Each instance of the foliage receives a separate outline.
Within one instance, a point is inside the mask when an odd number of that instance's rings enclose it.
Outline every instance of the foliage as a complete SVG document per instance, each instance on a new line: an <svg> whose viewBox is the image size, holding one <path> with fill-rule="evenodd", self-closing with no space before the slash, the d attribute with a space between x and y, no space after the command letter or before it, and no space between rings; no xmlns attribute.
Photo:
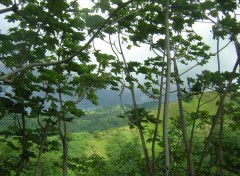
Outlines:
<svg viewBox="0 0 240 176"><path fill-rule="evenodd" d="M0 79L0 120L5 126L6 119L11 119L13 123L2 131L1 145L1 171L9 175L36 175L41 173L62 175L60 168L63 168L63 176L68 174L67 160L69 155L69 174L107 175L107 169L119 175L139 175L148 173L152 176L163 172L166 176L170 174L175 175L183 171L185 175L210 175L239 174L238 165L238 159L232 154L234 150L239 148L238 142L227 141L231 137L235 137L239 128L239 74L236 70L239 66L240 50L237 37L240 32L239 21L237 14L239 7L238 2L233 0L199 1L188 0L156 1L131 0L127 1L115 0L107 0L93 1L92 9L80 9L77 1L56 0L46 1L42 0L20 1L2 0L0 13L7 24L6 30L2 27L0 35L0 58L1 62ZM102 156L94 153L90 155L82 152L78 157L68 151L67 144L77 147L78 142L72 141L73 136L69 135L68 130L79 131L75 126L72 130L69 123L88 121L87 127L90 132L95 130L92 124L101 122L98 117L107 115L102 112L86 114L95 120L82 119L78 121L76 118L82 118L84 111L78 108L78 103L84 99L90 100L93 104L98 105L98 98L95 91L108 88L115 90L120 90L120 98L126 88L131 91L133 102L133 108L125 111L130 126L138 128L145 159L141 155L137 140L128 141L118 140L124 143L116 147L116 156L113 148L109 147L109 153ZM220 61L221 51L225 49L219 47L220 41L227 41L234 44L237 56L232 70L222 71ZM186 72L198 66L203 66L216 56L218 62L218 71L206 70L193 76L189 75L186 80L178 72L178 68L195 65ZM217 43L217 51L213 54L210 47L193 28L200 22L207 22L212 24L211 36ZM158 101L158 111L156 115L139 106L134 93L136 87L152 99ZM147 44L152 55L148 57L141 56L138 61L130 60L124 49L125 45L129 51ZM112 50L108 54L97 49L94 42L97 38L109 44ZM170 86L178 91L178 102L170 107L168 103ZM100 132L94 132L91 138L96 138L102 146L106 147L106 143L100 142L107 137ZM101 119L105 124L98 124L98 129L104 130L110 127L107 123L111 119L106 117ZM79 141L83 141L80 148L87 150L84 146L89 136L85 134ZM160 118L163 114L163 137L159 133ZM127 121L113 121L115 126L124 125ZM59 152L59 141L55 134L59 134L63 150ZM165 97L164 113L160 110L163 97ZM152 148L146 145L145 137L149 137L148 142L152 143ZM118 169L114 171L112 164L119 164ZM52 158L51 163L44 164L48 157ZM215 93L213 98L211 94L205 94L210 90ZM174 71L171 71L171 63L174 63ZM139 77L144 77L144 82L139 81ZM50 166L57 170L50 172ZM156 160L156 151L160 157ZM153 162L148 156L152 154ZM170 164L161 160L169 160ZM158 149L154 148L157 141ZM171 122L166 121L171 116ZM162 87L167 84L165 91ZM115 115L118 111L112 110ZM59 159L64 159L62 164ZM165 142L162 144L160 138Z"/></svg>
<svg viewBox="0 0 240 176"><path fill-rule="evenodd" d="M141 152L141 147L137 136L138 134L127 127L124 128L112 129L102 132L96 132L92 134L84 133L74 133L69 135L70 172L72 176L78 172L91 175L92 173L97 174L101 171L105 175L116 173L122 175L129 173L141 173L138 175L146 175L144 174L140 174L146 172ZM171 120L170 133L172 162L177 163L172 167L174 174L184 170L185 157L183 144L181 138L181 133L179 127L179 120L176 118L178 111L171 111ZM47 150L43 157L41 168L41 173L44 174L54 175L54 173L61 173L60 168L55 166L56 162L60 167L60 163L59 159L61 155L60 147L58 143L59 147L54 150ZM202 140L206 137L206 133L210 128L204 123L198 123L196 133L195 132L194 149L193 151L196 155L195 161L197 160L203 146ZM2 140L1 153L1 162L8 162L8 164L1 165L3 166L11 168L12 164L16 163L17 158L15 157L18 153L18 149L13 152L13 150L10 146L4 145L7 143ZM237 144L227 144L234 141L228 139L236 138L238 134L233 133L232 129L226 127L229 132L225 133L226 140L224 145L229 149L229 145L234 148L240 146ZM229 174L234 174L230 171L238 172L231 168L234 166L232 162L238 163L235 157L236 155L226 153L225 157L231 157L226 168L226 172ZM216 106L217 99L215 99L203 107L202 111L207 111L214 112L214 106ZM195 97L191 103L185 103L185 110L190 111L197 107L197 98ZM160 146L157 150L159 154L158 163L160 171L162 162L161 156L162 146L160 137L158 142ZM214 92L204 93L204 102L213 99L216 95ZM174 102L169 105L171 110L177 109L177 102ZM96 167L97 165L88 164L93 162L103 163L102 167ZM87 170L79 172L81 171L77 170L83 167L89 168ZM191 124L191 117L189 117L188 127L190 130ZM133 156L131 163L127 163L130 161L128 156ZM9 137L8 141L13 141ZM156 110L151 113L155 114ZM237 135L234 137L230 136L232 135ZM230 152L230 150L226 150L226 152ZM35 162L32 159L32 164ZM10 156L13 156L12 160ZM0 168L4 170L4 167ZM10 172L10 169L6 170ZM56 137L55 140L59 138Z"/></svg>

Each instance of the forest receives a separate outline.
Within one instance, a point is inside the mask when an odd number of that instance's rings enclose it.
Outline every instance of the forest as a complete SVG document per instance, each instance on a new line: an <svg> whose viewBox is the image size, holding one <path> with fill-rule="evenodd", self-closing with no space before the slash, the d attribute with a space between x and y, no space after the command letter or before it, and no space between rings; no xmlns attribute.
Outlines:
<svg viewBox="0 0 240 176"><path fill-rule="evenodd" d="M239 41L240 25L240 3L236 0L0 0L0 176L7 176L165 176L240 176L240 45ZM118 103L101 106L98 91L114 91L117 97L110 97L108 101L118 99ZM124 104L126 97L131 100L131 104ZM91 103L95 108L85 106Z"/></svg>

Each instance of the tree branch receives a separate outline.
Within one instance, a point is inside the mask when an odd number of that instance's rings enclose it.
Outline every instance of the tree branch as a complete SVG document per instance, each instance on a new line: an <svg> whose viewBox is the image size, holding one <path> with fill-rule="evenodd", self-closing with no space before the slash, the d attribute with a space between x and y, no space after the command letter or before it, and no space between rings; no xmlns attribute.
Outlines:
<svg viewBox="0 0 240 176"><path fill-rule="evenodd" d="M19 72L24 71L31 68L35 67L48 66L53 65L57 65L65 63L72 60L73 58L79 54L88 47L91 43L98 35L110 21L115 14L120 10L126 6L134 1L135 0L129 0L115 9L106 20L98 29L94 34L83 47L82 47L77 51L67 58L60 61L51 62L45 63L35 63L27 65L23 67L17 68L14 70L2 76L0 76L0 81L10 80L8 80L8 77Z"/></svg>
<svg viewBox="0 0 240 176"><path fill-rule="evenodd" d="M14 11L14 6L13 6L11 7L10 7L3 9L0 10L0 14L6 13L9 12Z"/></svg>

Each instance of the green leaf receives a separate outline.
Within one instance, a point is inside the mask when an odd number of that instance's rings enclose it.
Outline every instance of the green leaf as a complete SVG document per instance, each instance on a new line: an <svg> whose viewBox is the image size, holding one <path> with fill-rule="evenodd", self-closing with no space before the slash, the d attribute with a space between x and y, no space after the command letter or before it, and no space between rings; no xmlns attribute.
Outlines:
<svg viewBox="0 0 240 176"><path fill-rule="evenodd" d="M106 32L108 34L115 34L117 31L117 29L113 27L109 26L103 31Z"/></svg>
<svg viewBox="0 0 240 176"><path fill-rule="evenodd" d="M103 53L100 53L100 51L96 51L94 54L97 60L102 67L105 68L109 65L111 60L114 60L115 57L111 55Z"/></svg>
<svg viewBox="0 0 240 176"><path fill-rule="evenodd" d="M90 91L87 95L88 100L90 100L94 105L98 105L98 98L96 94L94 93L96 92Z"/></svg>
<svg viewBox="0 0 240 176"><path fill-rule="evenodd" d="M104 13L110 9L110 1L108 0L100 0L97 4L96 2L96 6L100 8L102 13Z"/></svg>
<svg viewBox="0 0 240 176"><path fill-rule="evenodd" d="M91 32L92 31L99 28L105 21L105 20L102 16L98 15L91 15L93 16L88 16L86 19L86 26L90 28Z"/></svg>
<svg viewBox="0 0 240 176"><path fill-rule="evenodd" d="M132 61L127 64L128 66L127 70L130 72L135 72L137 67L138 67L142 64L141 63L134 61Z"/></svg>
<svg viewBox="0 0 240 176"><path fill-rule="evenodd" d="M176 16L178 17L174 17L173 20L173 29L179 32L183 30L184 29L184 25L185 21L183 18Z"/></svg>
<svg viewBox="0 0 240 176"><path fill-rule="evenodd" d="M137 71L137 73L140 73L145 74L149 73L149 71L147 67L145 67L141 66L143 67L139 67Z"/></svg>

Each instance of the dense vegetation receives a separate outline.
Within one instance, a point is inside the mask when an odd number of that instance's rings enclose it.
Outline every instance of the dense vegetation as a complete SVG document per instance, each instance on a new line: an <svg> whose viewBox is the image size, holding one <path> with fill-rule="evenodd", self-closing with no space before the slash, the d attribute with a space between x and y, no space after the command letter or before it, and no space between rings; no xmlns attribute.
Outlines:
<svg viewBox="0 0 240 176"><path fill-rule="evenodd" d="M102 131L106 130L110 128L125 126L127 125L127 121L118 117L118 115L122 114L123 112L122 108L119 106L113 107L115 106L105 106L107 107L100 108L94 109L96 110L85 111L85 115L81 117L75 117L72 121L67 124L68 126L68 130L70 133L75 132L82 132L82 131L91 133L95 131ZM14 126L14 121L15 120L10 117L7 116L2 119L1 124L1 129L6 131L8 126ZM38 128L38 123L36 119L32 119L26 123L27 128L31 128L34 129Z"/></svg>
<svg viewBox="0 0 240 176"><path fill-rule="evenodd" d="M68 125L68 130L70 133L79 132L87 132L91 133L97 131L103 131L107 130L111 128L116 128L125 126L129 123L127 119L120 118L118 117L124 113L124 112L121 106L120 105L118 106L107 106L101 107L91 110L84 110L85 114L81 117L80 118L76 117L70 122L66 125ZM8 130L6 129L10 126L14 126L14 119L8 116L6 116L1 119L1 123L0 126L1 131ZM141 104L139 104L139 107L141 107L145 108L150 111L151 110L156 109L157 105L157 101L151 101L153 102L148 102ZM32 119L26 122L27 129L28 128L34 129L38 128L38 123L36 119ZM124 105L125 109L130 109L132 105Z"/></svg>
<svg viewBox="0 0 240 176"><path fill-rule="evenodd" d="M69 150L70 166L69 175L117 175L142 175L146 174L144 168L144 161L140 142L138 138L138 133L136 129L131 129L125 124L129 121L124 120L123 127L117 128L115 118L110 116L115 112L115 114L122 113L122 109L117 106L111 106L90 111L83 119L85 120L75 119L76 123L69 123L69 129L75 131L69 134ZM61 153L59 137L53 136L49 138L49 143L54 141L52 150L46 150L43 155L43 161L40 168L41 175L61 175L61 165L60 161ZM175 162L178 162L174 168L176 173L185 167L178 161L181 160L183 154L181 140L181 133L179 130L176 118L178 114L177 107L177 102L170 103L170 112L171 120L170 131L172 144L171 146ZM228 164L226 168L226 175L239 175L238 165L239 163L234 153L229 153L228 148L231 147L233 151L238 152L240 146L238 138L239 138L239 132L233 132L228 123L225 127L226 133L224 142L226 147L224 150ZM194 149L197 154L200 150L203 146L202 140L206 137L206 133L209 129L209 125L206 124L206 119L202 119L197 122L197 128L195 134L195 140ZM10 138L2 143L1 150L1 163L6 162L6 157L9 163L13 162L14 155L18 155L18 149L14 153L9 142L13 142L15 139ZM205 102L212 100L203 106L202 110L210 112L212 115L216 108L216 103L218 99L214 93L207 93L203 96ZM196 108L198 103L197 98L193 98L190 102L184 102L184 109L189 112L194 108ZM35 159L32 158L26 169L25 174L33 175ZM146 137L151 138L153 126L149 124L146 130ZM213 163L212 167L206 169L206 171L215 170L214 160L214 156L211 161ZM147 107L157 105L153 102L145 103L144 106ZM188 125L189 133L191 128L191 117L186 117L189 120ZM163 150L161 143L157 149L159 152ZM34 146L31 151L37 154L37 150ZM7 125L1 122L1 129ZM227 138L234 138L234 141L228 141ZM156 110L153 110L151 113L156 115ZM151 147L150 143L148 143L149 151ZM98 123L94 123L96 119L98 119ZM34 123L28 126L34 127ZM107 129L103 129L103 123ZM159 166L162 162L158 161ZM95 124L91 126L88 124ZM6 151L11 151L10 153Z"/></svg>
<svg viewBox="0 0 240 176"><path fill-rule="evenodd" d="M80 8L84 1L50 0L1 0L0 5L1 24L0 30L0 121L1 125L0 148L0 175L90 175L123 175L151 175L189 175L193 176L204 175L240 175L239 149L240 81L238 70L240 63L240 51L238 39L240 31L238 15L239 3L234 0L148 0L92 0L92 7ZM120 106L102 108L86 112L78 105L84 100L89 100L93 105L98 105L97 90L110 89L119 92ZM137 102L136 89L140 90L154 102L151 110ZM132 105L127 107L122 105L124 91L129 91ZM206 29L203 36L195 29L206 23L210 25L211 30ZM171 93L177 93L177 102L170 103ZM206 65L214 61L216 68L206 69ZM227 59L222 53L228 49ZM227 62L232 63L226 68ZM205 41L205 36L211 36ZM145 50L140 53L138 49Z"/></svg>

